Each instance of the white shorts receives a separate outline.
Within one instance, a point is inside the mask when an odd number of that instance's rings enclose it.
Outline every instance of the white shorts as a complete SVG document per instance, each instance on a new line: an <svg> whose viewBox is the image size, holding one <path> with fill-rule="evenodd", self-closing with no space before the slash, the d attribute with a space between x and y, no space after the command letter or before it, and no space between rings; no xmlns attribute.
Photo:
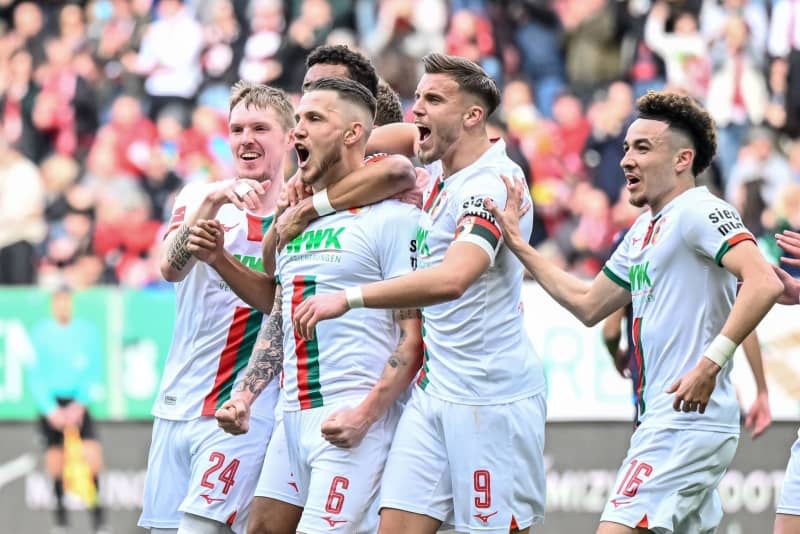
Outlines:
<svg viewBox="0 0 800 534"><path fill-rule="evenodd" d="M213 417L203 417L187 421L172 421L156 417L153 426L152 439L149 453L142 512L138 524L141 528L178 528L183 513L189 513L230 525L234 533L244 533L255 486L273 426L273 418L251 418L248 434L233 436L222 431Z"/></svg>
<svg viewBox="0 0 800 534"><path fill-rule="evenodd" d="M647 428L639 428L633 434L627 455L618 473L615 485L600 520L613 522L632 527L644 527L657 534L691 534L714 533L722 518L722 510L717 488L735 454L739 435L708 431Z"/></svg>
<svg viewBox="0 0 800 534"><path fill-rule="evenodd" d="M798 432L798 438L794 443L791 449L791 455L787 467L777 508L777 513L791 515L800 515L800 432Z"/></svg>
<svg viewBox="0 0 800 534"><path fill-rule="evenodd" d="M336 447L325 440L321 434L321 425L332 413L341 411L355 404L339 404L298 411L288 411L284 413L284 423L290 460L304 508L297 531L309 534L323 531L353 534L372 534L377 531L378 517L378 497L381 477L400 413L400 405L392 406L381 419L374 423L358 447L349 449Z"/></svg>
<svg viewBox="0 0 800 534"><path fill-rule="evenodd" d="M289 462L289 455L284 426L282 419L276 425L269 443L255 491L254 496L259 497L267 497L294 505L301 508L305 505L301 498L299 488Z"/></svg>
<svg viewBox="0 0 800 534"><path fill-rule="evenodd" d="M416 389L402 415L388 460L381 489L381 508L392 508L430 516L460 531L507 533L511 526L523 529L543 521L545 504L545 477L543 457L546 405L544 393L506 404L477 406L449 403Z"/></svg>

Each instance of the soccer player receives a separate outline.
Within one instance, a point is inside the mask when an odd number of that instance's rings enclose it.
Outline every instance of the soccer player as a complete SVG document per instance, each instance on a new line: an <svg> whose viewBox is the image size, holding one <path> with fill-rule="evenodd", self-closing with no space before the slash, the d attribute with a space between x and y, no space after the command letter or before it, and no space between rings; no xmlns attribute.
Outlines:
<svg viewBox="0 0 800 534"><path fill-rule="evenodd" d="M716 488L735 453L739 432L739 408L730 379L730 359L737 345L749 334L778 298L782 287L734 209L702 187L695 187L695 177L706 168L715 153L715 134L711 117L687 96L651 92L637 100L638 117L627 130L621 163L634 206L647 206L595 280L587 283L567 274L529 246L519 229L517 202L522 198L521 186L508 180L509 200L503 212L495 201L488 206L502 227L506 243L551 296L589 326L632 301L635 354L640 370L640 426L635 432L597 530L598 534L627 534L644 528L662 532L714 532L723 514ZM742 280L737 296L737 278Z"/></svg>
<svg viewBox="0 0 800 534"><path fill-rule="evenodd" d="M792 446L790 459L788 463L777 508L774 530L774 534L800 534L800 438L798 438ZM782 262L791 265L800 267L800 234L786 229L782 234L776 234L778 245L787 253L794 257L781 257ZM795 279L781 269L775 268L784 286L784 291L779 302L783 304L793 305L800 304L800 280Z"/></svg>
<svg viewBox="0 0 800 534"><path fill-rule="evenodd" d="M337 291L354 284L397 277L411 271L411 255L419 209L396 201L388 201L358 209L343 211L318 219L278 253L276 275L281 280L284 327L284 426L289 454L304 508L297 532L374 532L377 521L376 508L379 482L400 410L396 402L417 372L421 355L419 321L415 311L362 310L358 314L328 323L316 331L313 340L296 337L289 319L300 303L314 294ZM310 84L297 109L298 122L294 135L302 181L320 191L364 165L364 149L374 118L375 100L363 86L346 79L322 78Z"/></svg>
<svg viewBox="0 0 800 534"><path fill-rule="evenodd" d="M398 427L382 481L380 533L422 534L435 532L445 520L461 531L507 532L511 529L524 531L543 518L545 491L543 456L545 409L545 386L541 365L524 331L521 300L522 264L502 245L499 228L482 203L488 197L504 205L507 193L499 175L523 176L521 170L507 157L502 140L492 144L486 132L486 120L500 102L495 82L475 63L453 56L430 54L423 58L425 73L419 83L414 108L419 160L431 166L437 179L427 192L417 232L417 272L394 279L365 285L356 282L343 291L315 296L299 304L293 316L296 335L311 343L315 331L330 327L322 320L337 317L351 309L358 315L363 307L390 309L423 307L424 364ZM531 233L532 213L523 218L523 232Z"/></svg>
<svg viewBox="0 0 800 534"><path fill-rule="evenodd" d="M259 309L273 310L258 337L253 352L252 365L236 392L246 400L247 408L268 384L271 377L280 373L282 365L282 321L280 299L281 287L275 288L273 280L249 269L223 250L215 251L216 240L212 234L218 231L219 226L204 220L191 229L197 234L190 239L189 248L195 256L209 263L244 301ZM256 488L247 531L253 534L264 532L294 534L304 507L293 474L288 469L288 454L282 422L282 407L278 404L276 424ZM369 166L357 168L352 173L316 196L323 199L322 206L330 210L338 206L342 209L378 201L413 187L415 175L413 167L406 157L388 156L381 159L375 158ZM343 46L320 46L307 57L307 70L304 87L327 75L353 79L368 88L379 88L379 82L373 66L364 56ZM320 203L307 197L292 209L294 228L303 228L320 215ZM395 103L399 108L399 101L387 101L378 104L378 114L385 117L400 114L400 109L390 109ZM278 237L271 231L263 242L268 256L274 258L275 243L269 237ZM231 413L223 410L219 413L223 422ZM278 304L273 307L273 293ZM295 237L287 233L284 238ZM267 268L271 274L275 268Z"/></svg>
<svg viewBox="0 0 800 534"><path fill-rule="evenodd" d="M197 220L216 217L224 234L225 248L240 264L259 265L262 240L280 193L284 158L290 146L290 132L294 124L293 108L282 90L240 82L232 88L229 119L230 141L236 165L237 179L200 186L187 186L176 199L161 265L163 277L176 284L176 322L173 340L153 413L155 417L140 526L155 532L205 533L244 532L248 509L273 423L273 412L278 390L276 385L260 398L249 435L236 439L218 428L213 414L229 397L236 382L240 380L262 322L262 310L246 305L208 264L198 263L189 250L190 229Z"/></svg>

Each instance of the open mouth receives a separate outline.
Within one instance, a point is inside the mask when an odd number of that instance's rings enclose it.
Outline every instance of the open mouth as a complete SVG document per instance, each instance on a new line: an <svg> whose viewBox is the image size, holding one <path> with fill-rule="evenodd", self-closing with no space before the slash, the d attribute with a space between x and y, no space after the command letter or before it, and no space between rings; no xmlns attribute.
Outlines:
<svg viewBox="0 0 800 534"><path fill-rule="evenodd" d="M303 145L299 143L295 143L295 148L297 155L298 161L298 165L300 168L304 167L308 160L310 155L310 151Z"/></svg>
<svg viewBox="0 0 800 534"><path fill-rule="evenodd" d="M240 154L240 159L244 160L245 161L253 161L259 158L260 156L258 153L254 152L245 152Z"/></svg>
<svg viewBox="0 0 800 534"><path fill-rule="evenodd" d="M417 126L419 133L419 143L422 144L426 142L430 138L431 134L431 129L423 125L417 124Z"/></svg>
<svg viewBox="0 0 800 534"><path fill-rule="evenodd" d="M641 180L640 179L639 177L634 176L630 175L626 175L627 184L626 184L628 189L632 188L639 184Z"/></svg>

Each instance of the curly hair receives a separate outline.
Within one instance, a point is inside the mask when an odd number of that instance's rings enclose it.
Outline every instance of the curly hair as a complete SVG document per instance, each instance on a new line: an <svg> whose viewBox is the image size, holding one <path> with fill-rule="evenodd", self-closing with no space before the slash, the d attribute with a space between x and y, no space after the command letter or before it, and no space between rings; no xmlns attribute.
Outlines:
<svg viewBox="0 0 800 534"><path fill-rule="evenodd" d="M393 90L387 83L380 81L378 86L377 105L377 110L375 118L375 126L381 126L386 124L403 122L403 111L401 102L398 93Z"/></svg>
<svg viewBox="0 0 800 534"><path fill-rule="evenodd" d="M376 99L378 95L378 77L374 67L370 61L363 55L343 45L324 45L316 48L306 57L306 69L310 68L314 65L318 64L329 65L342 65L347 68L351 79L366 87Z"/></svg>
<svg viewBox="0 0 800 534"><path fill-rule="evenodd" d="M657 92L651 90L636 101L636 108L640 118L657 120L667 123L671 129L682 132L690 138L695 150L695 155L692 165L692 172L695 177L705 170L710 164L715 155L717 146L714 122L708 113L689 96L666 92Z"/></svg>

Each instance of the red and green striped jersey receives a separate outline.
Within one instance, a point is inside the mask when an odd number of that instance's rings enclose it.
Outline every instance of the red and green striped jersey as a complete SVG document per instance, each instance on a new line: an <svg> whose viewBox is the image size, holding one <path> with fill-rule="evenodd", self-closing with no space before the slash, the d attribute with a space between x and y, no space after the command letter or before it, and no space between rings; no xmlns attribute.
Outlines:
<svg viewBox="0 0 800 534"><path fill-rule="evenodd" d="M176 320L172 343L162 378L160 391L153 408L153 415L172 420L187 420L203 416L210 417L230 396L237 382L242 378L263 320L263 314L251 308L238 298L217 273L205 263L197 262L183 281L176 284ZM227 203L219 211L216 218L223 227L225 249L243 264L255 270L263 270L261 255L261 240L272 221L272 216L262 217L243 212ZM175 203L173 226L177 227L186 213L196 208L205 193L204 187L188 188L181 193ZM277 397L278 384L271 384L259 397L253 407L253 413L272 413Z"/></svg>
<svg viewBox="0 0 800 534"><path fill-rule="evenodd" d="M280 279L283 293L284 341L284 410L293 411L309 409L341 402L359 402L378 381L387 360L399 342L399 331L391 311L364 308L353 310L341 317L319 323L311 340L302 339L294 330L291 319L300 304L311 297L402 275L411 271L415 234L419 209L396 201L385 202L320 218L281 250L277 259L277 275Z"/></svg>
<svg viewBox="0 0 800 534"><path fill-rule="evenodd" d="M638 417L642 425L675 429L688 428L739 433L739 407L730 378L732 360L720 373L705 414L677 412L673 409L673 396L665 392L673 383L693 369L712 340L718 335L730 312L736 295L736 278L721 265L725 254L737 244L754 239L733 207L713 195L704 187L695 187L676 197L657 213L645 212L636 221L603 269L607 277L631 293L633 316L634 359L640 373L636 389L638 400Z"/></svg>

